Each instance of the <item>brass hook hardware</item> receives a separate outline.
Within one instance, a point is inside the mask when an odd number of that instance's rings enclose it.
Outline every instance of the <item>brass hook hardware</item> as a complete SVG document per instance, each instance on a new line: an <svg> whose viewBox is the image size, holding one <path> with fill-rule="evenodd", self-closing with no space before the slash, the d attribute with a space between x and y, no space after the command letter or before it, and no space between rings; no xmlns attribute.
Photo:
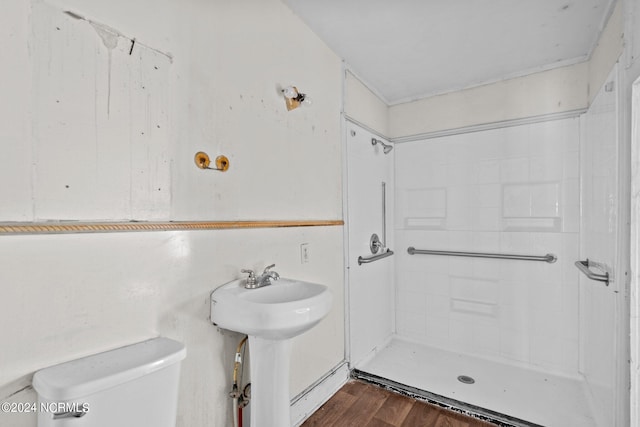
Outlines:
<svg viewBox="0 0 640 427"><path fill-rule="evenodd" d="M228 170L230 165L229 161L227 157L223 155L221 155L216 157L215 162L217 170L224 172Z"/></svg>
<svg viewBox="0 0 640 427"><path fill-rule="evenodd" d="M203 169L215 170L223 172L228 171L230 163L228 158L223 155L216 157L215 162L215 168L210 166L211 162L209 157L207 153L203 152L198 152L195 154L194 161L198 168Z"/></svg>

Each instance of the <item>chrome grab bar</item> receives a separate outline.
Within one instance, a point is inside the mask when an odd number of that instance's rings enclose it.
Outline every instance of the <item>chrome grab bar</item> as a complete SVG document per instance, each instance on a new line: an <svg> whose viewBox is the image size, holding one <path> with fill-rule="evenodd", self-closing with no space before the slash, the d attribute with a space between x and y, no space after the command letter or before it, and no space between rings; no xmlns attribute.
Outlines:
<svg viewBox="0 0 640 427"><path fill-rule="evenodd" d="M516 254L483 253L473 252L446 251L434 250L426 250L416 249L413 247L408 247L407 252L411 255L417 254L436 255L471 257L505 259L535 261L543 261L549 263L553 263L557 261L557 257L553 254L549 253L543 256L520 255Z"/></svg>
<svg viewBox="0 0 640 427"><path fill-rule="evenodd" d="M386 184L384 181L381 183L382 195L382 242L383 247L386 246L387 241L386 226Z"/></svg>
<svg viewBox="0 0 640 427"><path fill-rule="evenodd" d="M386 184L383 180L381 184L382 192L382 235L383 239L382 242L376 233L372 234L369 245L372 255L366 256L365 257L361 256L358 257L358 265L361 265L365 263L370 263L390 256L394 254L394 252L387 248L385 251L386 241ZM378 253L381 249L383 252Z"/></svg>
<svg viewBox="0 0 640 427"><path fill-rule="evenodd" d="M361 265L366 263L370 263L390 256L394 254L393 250L388 250L379 254L375 254L370 256L365 257L361 256L358 257L358 265Z"/></svg>
<svg viewBox="0 0 640 427"><path fill-rule="evenodd" d="M588 258L584 261L576 261L575 266L588 278L592 280L597 281L604 282L609 287L609 273L605 271L605 268L602 264L591 261L590 262ZM604 274L598 274L590 270L591 265L604 271Z"/></svg>

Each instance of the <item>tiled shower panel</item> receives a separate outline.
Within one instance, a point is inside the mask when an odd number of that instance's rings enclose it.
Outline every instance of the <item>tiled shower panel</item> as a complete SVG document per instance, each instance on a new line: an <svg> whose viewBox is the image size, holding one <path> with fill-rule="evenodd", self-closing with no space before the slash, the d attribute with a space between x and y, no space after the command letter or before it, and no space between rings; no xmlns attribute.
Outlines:
<svg viewBox="0 0 640 427"><path fill-rule="evenodd" d="M423 344L451 351L474 354L571 375L578 371L578 303L578 273L573 264L579 255L579 119L572 118L444 137L396 145L396 292L396 330L399 335ZM408 246L422 249L538 255L555 254L559 259L554 263L407 254Z"/></svg>

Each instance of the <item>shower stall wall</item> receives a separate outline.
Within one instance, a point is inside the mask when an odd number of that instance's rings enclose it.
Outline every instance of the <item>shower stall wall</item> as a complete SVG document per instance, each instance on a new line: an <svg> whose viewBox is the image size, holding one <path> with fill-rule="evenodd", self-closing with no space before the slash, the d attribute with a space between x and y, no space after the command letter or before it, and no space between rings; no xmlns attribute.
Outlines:
<svg viewBox="0 0 640 427"><path fill-rule="evenodd" d="M509 425L594 426L580 375L579 272L573 264L579 257L580 206L579 163L580 118L573 117L397 144L395 237L398 254L395 261L396 321L395 340L365 370L462 403L486 409L493 419ZM540 257L551 254L558 258L554 263L540 261L412 254L406 252L408 247L431 250L511 254ZM414 379L388 369L390 354L401 357L411 351L416 351ZM475 378L475 384L460 384L459 376ZM385 368L378 361L386 358Z"/></svg>
<svg viewBox="0 0 640 427"><path fill-rule="evenodd" d="M370 247L371 235L376 234L382 238L385 246L395 251L393 231L394 183L393 170L395 150L386 152L382 144L372 144L372 139L381 140L379 136L354 124L347 122L345 139L347 148L347 200L348 218L358 219L348 222L348 246L346 264L348 275L349 348L351 365L357 365L373 354L375 350L386 343L394 332L394 277L393 260L395 255L364 264L358 264L359 257L368 257L372 255ZM383 201L382 186L385 182L385 217L386 224L383 224Z"/></svg>
<svg viewBox="0 0 640 427"><path fill-rule="evenodd" d="M397 334L413 341L445 350L489 358L495 361L576 377L578 371L579 331L578 271L573 264L579 258L579 170L578 166L579 118L566 119L398 144L396 156L396 242L398 250L396 277L397 304L396 308ZM407 254L406 247L421 249L533 255L555 254L556 263Z"/></svg>
<svg viewBox="0 0 640 427"><path fill-rule="evenodd" d="M580 280L580 371L584 378L590 400L592 412L599 426L628 426L628 388L623 386L628 383L628 307L624 259L628 259L628 251L620 248L618 235L625 232L620 217L620 173L625 171L618 141L618 68L616 65L586 113L582 118L581 163L582 201L580 259L596 263L609 277L608 284L595 282L581 274Z"/></svg>

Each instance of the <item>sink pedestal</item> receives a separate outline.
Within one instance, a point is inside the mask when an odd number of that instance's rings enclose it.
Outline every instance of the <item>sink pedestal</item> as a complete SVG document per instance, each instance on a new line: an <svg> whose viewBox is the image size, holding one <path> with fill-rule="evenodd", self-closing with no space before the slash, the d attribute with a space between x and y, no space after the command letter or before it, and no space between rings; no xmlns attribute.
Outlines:
<svg viewBox="0 0 640 427"><path fill-rule="evenodd" d="M289 379L289 369L291 349L291 339L273 340L249 335L250 372L251 378L251 427L286 427L291 425L290 412Z"/></svg>

